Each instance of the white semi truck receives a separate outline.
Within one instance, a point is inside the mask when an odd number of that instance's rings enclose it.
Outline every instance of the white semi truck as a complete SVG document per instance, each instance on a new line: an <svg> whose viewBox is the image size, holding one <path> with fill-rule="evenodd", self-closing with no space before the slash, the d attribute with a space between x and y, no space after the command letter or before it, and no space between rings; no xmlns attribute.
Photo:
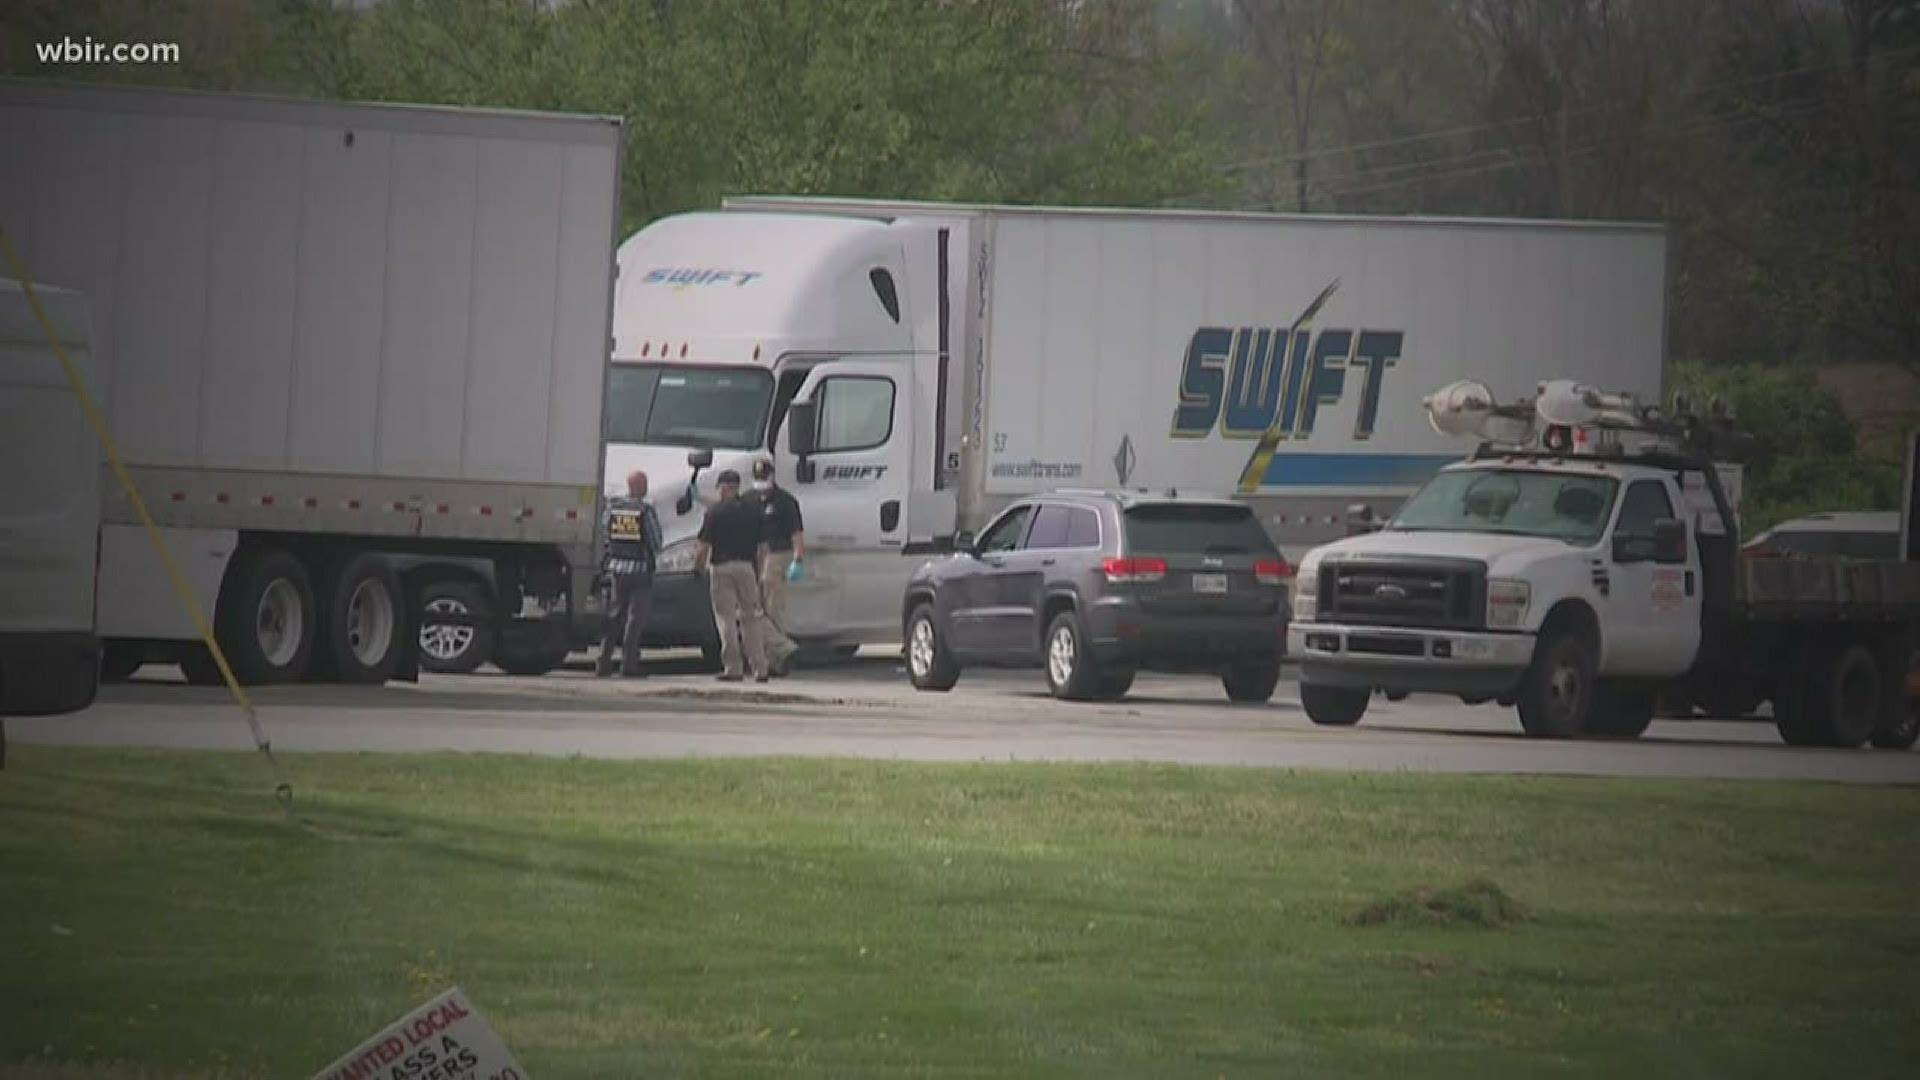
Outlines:
<svg viewBox="0 0 1920 1080"><path fill-rule="evenodd" d="M622 131L619 119L0 82L0 217L36 281L84 290L92 301L103 411L134 478L240 677L254 683L316 677L375 682L408 669L415 608L433 611L423 644L518 671L545 671L563 660L596 572L603 424ZM147 661L178 662L195 681L219 677L117 485L104 489L98 620L110 675Z"/></svg>
<svg viewBox="0 0 1920 1080"><path fill-rule="evenodd" d="M1668 417L1635 396L1555 379L1522 401L1501 405L1484 384L1454 383L1427 401L1434 430L1486 439L1469 459L1447 466L1406 503L1384 530L1316 547L1299 566L1288 650L1299 663L1303 706L1317 724L1343 726L1359 722L1375 693L1439 692L1516 707L1525 732L1538 737L1639 737L1661 700L1718 715L1742 715L1768 700L1781 738L1794 745L1910 747L1920 729L1905 688L1920 625L1920 563L1911 562L1913 530L1904 529L1901 559L1759 558L1742 552L1737 513L1722 483L1721 460L1739 445L1729 425L1686 413Z"/></svg>
<svg viewBox="0 0 1920 1080"><path fill-rule="evenodd" d="M996 207L822 199L736 198L717 211L663 218L621 245L609 408L608 485L637 467L649 472L668 540L648 643L714 647L705 587L691 573L695 532L715 474L767 452L805 513L807 569L788 594L796 637L822 646L899 641L903 588L913 568L1019 496L1065 486L1227 492L1250 500L1281 549L1294 557L1344 531L1350 506L1385 514L1454 455L1452 445L1427 427L1417 407L1425 388L1473 370L1529 387L1543 365L1657 397L1663 370L1665 234L1651 225Z"/></svg>

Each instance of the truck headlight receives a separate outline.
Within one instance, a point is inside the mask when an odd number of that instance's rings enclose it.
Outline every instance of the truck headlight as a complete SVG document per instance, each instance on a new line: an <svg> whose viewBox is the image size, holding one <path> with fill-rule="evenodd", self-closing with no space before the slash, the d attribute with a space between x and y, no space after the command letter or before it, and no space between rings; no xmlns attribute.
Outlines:
<svg viewBox="0 0 1920 1080"><path fill-rule="evenodd" d="M1319 577L1317 566L1302 566L1295 577L1292 600L1292 620L1298 622L1313 622L1317 613L1317 596Z"/></svg>
<svg viewBox="0 0 1920 1080"><path fill-rule="evenodd" d="M689 539L666 545L660 553L656 561L656 568L658 573L689 573L693 571L698 540Z"/></svg>
<svg viewBox="0 0 1920 1080"><path fill-rule="evenodd" d="M1530 603L1531 585L1525 581L1494 579L1488 581L1486 623L1489 628L1514 629L1524 625Z"/></svg>

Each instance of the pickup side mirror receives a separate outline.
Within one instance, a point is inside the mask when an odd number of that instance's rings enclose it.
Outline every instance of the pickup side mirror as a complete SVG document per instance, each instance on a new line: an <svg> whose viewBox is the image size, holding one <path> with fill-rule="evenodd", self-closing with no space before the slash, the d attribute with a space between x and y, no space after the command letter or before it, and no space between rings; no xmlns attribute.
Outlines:
<svg viewBox="0 0 1920 1080"><path fill-rule="evenodd" d="M978 555L975 547L976 539L975 534L970 531L963 530L955 534L953 541L953 550L958 553L962 553L971 556Z"/></svg>
<svg viewBox="0 0 1920 1080"><path fill-rule="evenodd" d="M1686 563L1688 538L1685 523L1674 519L1662 519L1654 522L1650 532L1619 532L1615 534L1612 547L1613 561L1617 564L1628 564L1652 562L1667 564Z"/></svg>

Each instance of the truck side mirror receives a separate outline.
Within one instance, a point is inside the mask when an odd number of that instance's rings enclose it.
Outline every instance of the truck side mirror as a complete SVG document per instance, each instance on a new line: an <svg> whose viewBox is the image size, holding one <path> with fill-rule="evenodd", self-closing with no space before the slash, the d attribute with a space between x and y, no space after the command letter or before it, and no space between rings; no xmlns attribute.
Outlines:
<svg viewBox="0 0 1920 1080"><path fill-rule="evenodd" d="M975 533L964 530L955 534L953 541L953 548L955 552L971 555L977 554L975 547L976 541Z"/></svg>
<svg viewBox="0 0 1920 1080"><path fill-rule="evenodd" d="M713 461L713 452L711 448L699 448L689 452L687 458L688 465L696 471L710 467Z"/></svg>
<svg viewBox="0 0 1920 1080"><path fill-rule="evenodd" d="M700 448L688 452L687 461L692 471L687 487L676 501L675 508L677 515L683 516L691 512L695 502L698 475L702 469L711 466L713 459L712 448Z"/></svg>
<svg viewBox="0 0 1920 1080"><path fill-rule="evenodd" d="M804 458L814 453L816 442L817 418L817 405L813 400L794 402L790 405L786 421L789 452L798 458Z"/></svg>

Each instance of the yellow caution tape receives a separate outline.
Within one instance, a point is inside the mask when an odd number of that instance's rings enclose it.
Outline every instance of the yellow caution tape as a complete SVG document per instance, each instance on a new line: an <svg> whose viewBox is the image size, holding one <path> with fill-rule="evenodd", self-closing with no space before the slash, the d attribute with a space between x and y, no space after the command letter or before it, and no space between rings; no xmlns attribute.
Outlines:
<svg viewBox="0 0 1920 1080"><path fill-rule="evenodd" d="M258 721L254 704L238 681L190 587L171 556L144 501L132 479L81 374L71 360L4 228L0 228L0 247L33 312L65 372L85 416L100 443L113 472L138 517L203 642L209 650L232 697L247 718L258 748L266 755L276 774L278 795L290 809L292 789L279 774L279 767L272 755L270 743Z"/></svg>

